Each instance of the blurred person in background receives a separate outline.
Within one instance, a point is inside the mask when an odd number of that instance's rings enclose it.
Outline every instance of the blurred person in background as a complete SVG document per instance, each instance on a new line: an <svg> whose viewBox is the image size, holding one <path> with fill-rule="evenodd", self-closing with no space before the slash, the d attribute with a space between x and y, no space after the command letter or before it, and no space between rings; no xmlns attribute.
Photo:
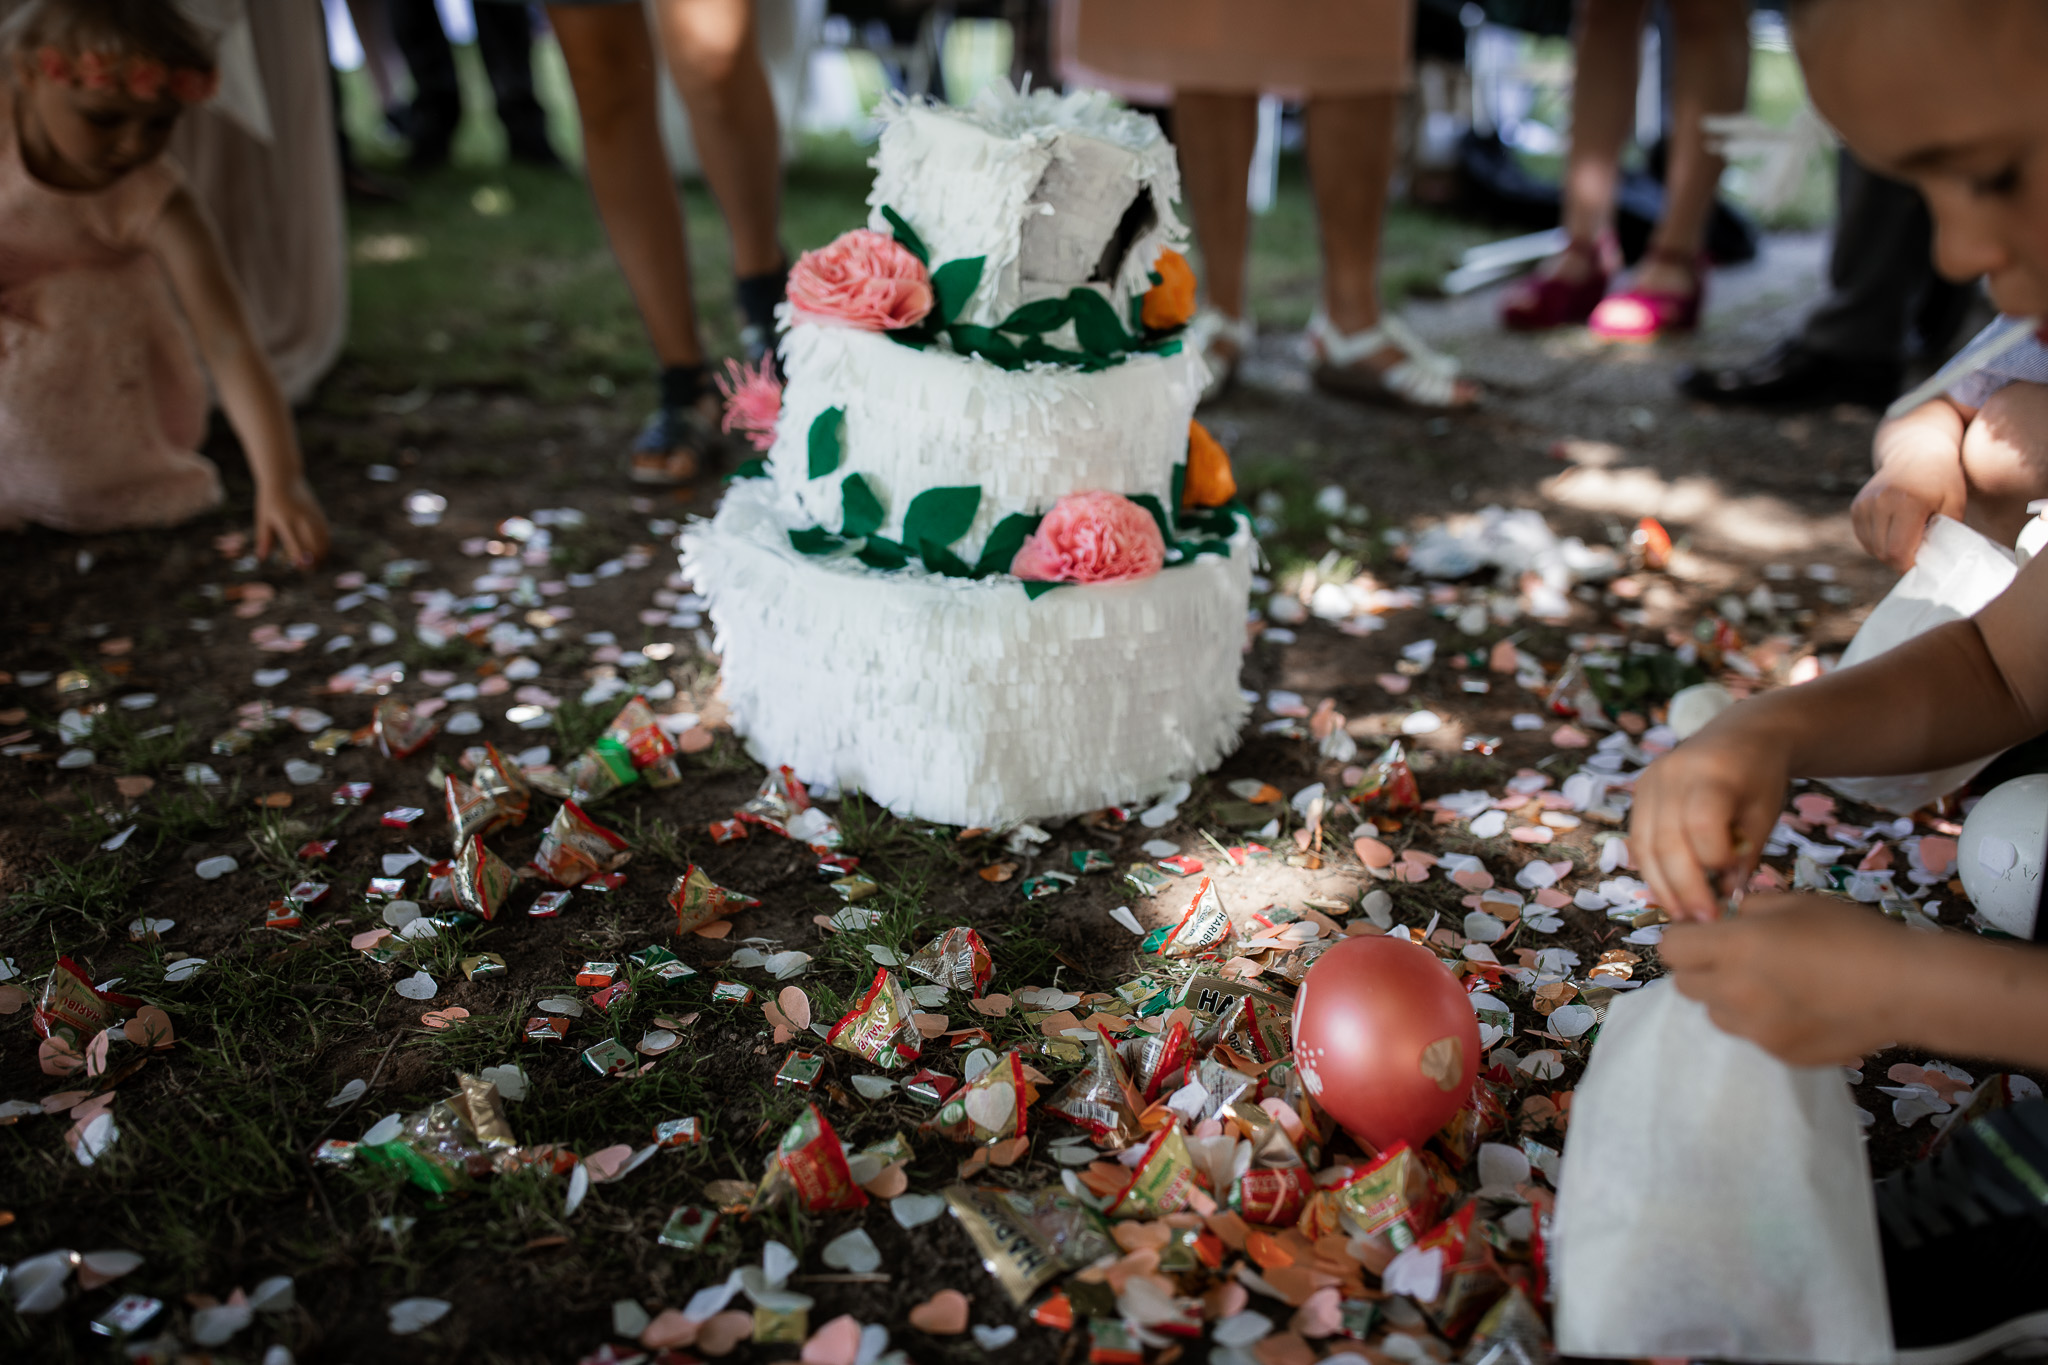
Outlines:
<svg viewBox="0 0 2048 1365"><path fill-rule="evenodd" d="M1705 234L1724 162L1708 145L1703 119L1742 112L1746 101L1750 44L1747 0L1668 0L1672 43L1671 118L1664 209L1644 257L1621 288L1609 291L1622 262L1614 231L1621 154L1635 116L1642 37L1650 0L1581 0L1575 33L1576 74L1572 96L1571 141L1564 174L1562 219L1570 240L1566 248L1502 296L1502 323L1512 330L1537 330L1584 323L1597 335L1616 340L1644 340L1697 327L1703 303L1706 273Z"/></svg>
<svg viewBox="0 0 2048 1365"><path fill-rule="evenodd" d="M386 0L392 34L412 76L414 91L409 105L399 115L385 92L387 114L410 143L409 163L414 170L431 170L447 164L464 107L454 53L435 0ZM474 6L476 43L494 93L496 110L513 162L555 169L562 164L547 135L546 114L535 94L532 61L533 15L526 3L479 3ZM372 37L358 29L368 60Z"/></svg>
<svg viewBox="0 0 2048 1365"><path fill-rule="evenodd" d="M784 298L789 263L779 237L781 178L779 122L758 48L753 0L557 0L546 7L569 71L582 124L585 160L594 199L660 365L660 404L633 444L629 474L636 483L676 486L713 474L721 447L718 398L698 322L682 207L659 130L656 38L688 113L702 171L729 227L746 359L764 363L775 342L775 308ZM505 2L483 0L478 13Z"/></svg>
<svg viewBox="0 0 2048 1365"><path fill-rule="evenodd" d="M1286 92L1306 98L1306 153L1316 201L1323 269L1321 300L1308 326L1317 386L1353 398L1430 411L1469 408L1480 398L1477 386L1393 315L1383 313L1379 289L1379 244L1394 165L1397 103L1409 79L1413 0L1296 0L1282 24L1255 8L1217 0L1081 0L1074 53L1084 66L1117 77L1169 86L1174 90L1173 129L1207 302L1190 325L1190 338L1210 368L1209 399L1228 386L1255 334L1246 296L1250 219L1246 193L1261 94Z"/></svg>

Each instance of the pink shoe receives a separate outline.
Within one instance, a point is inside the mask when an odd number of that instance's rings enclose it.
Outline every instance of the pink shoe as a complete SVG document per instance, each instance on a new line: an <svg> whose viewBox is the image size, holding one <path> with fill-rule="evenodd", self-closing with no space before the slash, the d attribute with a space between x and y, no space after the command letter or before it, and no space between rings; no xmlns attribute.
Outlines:
<svg viewBox="0 0 2048 1365"><path fill-rule="evenodd" d="M1618 256L1611 237L1594 242L1571 241L1562 256L1584 262L1590 271L1580 279L1567 279L1555 274L1538 274L1527 277L1508 290L1501 299L1500 314L1503 325L1511 331L1534 331L1584 323L1604 297L1612 272L1611 262Z"/></svg>
<svg viewBox="0 0 2048 1365"><path fill-rule="evenodd" d="M1703 306L1707 261L1704 255L1689 259L1653 250L1644 259L1687 266L1691 271L1693 283L1688 291L1671 291L1630 288L1604 298L1588 317L1588 328L1596 335L1609 340L1647 341L1671 332L1689 332L1696 329Z"/></svg>

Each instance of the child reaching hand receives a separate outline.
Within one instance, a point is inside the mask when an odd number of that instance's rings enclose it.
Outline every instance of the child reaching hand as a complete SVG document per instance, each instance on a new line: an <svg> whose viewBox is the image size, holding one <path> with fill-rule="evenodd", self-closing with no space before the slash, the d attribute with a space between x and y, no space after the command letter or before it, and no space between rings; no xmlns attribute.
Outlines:
<svg viewBox="0 0 2048 1365"><path fill-rule="evenodd" d="M2048 731L2048 555L2036 555L1977 617L1936 628L1854 668L1739 703L1649 768L1637 787L1630 845L1659 902L1675 917L1659 949L1678 990L1704 1003L1714 1023L1798 1065L1838 1064L1901 1043L1945 1056L2048 1067L2048 951L1956 933L1914 931L1863 907L1812 895L1751 896L1724 919L1724 893L1747 881L1782 809L1791 777L1903 774L1938 769ZM2048 3L2025 0L1792 0L1792 32L1815 105L1867 166L1920 187L1937 223L1937 265L1952 279L1985 275L2000 312L2022 318L2048 316ZM1898 1365L1958 1365L2020 1342L2048 1339L2048 1221L2038 1216L2048 1189L2048 1102L2028 1100L1956 1128L1940 1152L1879 1184L1875 1199ZM1975 440L2000 439L2015 452L2048 451L2048 388L2018 382L1989 393L1953 393L1901 419L1950 492ZM1902 493L1871 548L1911 561L1927 512L1954 507L1907 507ZM1867 490L1857 525L1870 546L1864 515L1880 500Z"/></svg>
<svg viewBox="0 0 2048 1365"><path fill-rule="evenodd" d="M184 110L211 97L218 80L214 56L205 40L168 0L30 0L0 27L6 86L0 90L0 528L33 523L79 532L174 524L215 506L223 496L214 464L196 453L209 411L203 360L255 474L257 554L277 550L303 568L327 551L328 526L305 479L290 411L255 337L210 223L162 152Z"/></svg>

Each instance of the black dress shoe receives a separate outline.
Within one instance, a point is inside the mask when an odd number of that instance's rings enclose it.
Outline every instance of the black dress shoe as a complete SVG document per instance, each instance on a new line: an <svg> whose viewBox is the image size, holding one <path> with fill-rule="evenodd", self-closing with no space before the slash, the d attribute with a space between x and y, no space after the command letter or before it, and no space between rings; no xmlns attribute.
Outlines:
<svg viewBox="0 0 2048 1365"><path fill-rule="evenodd" d="M1675 379L1681 390L1692 397L1719 404L1789 407L1818 407L1847 402L1882 410L1898 393L1903 367L1892 361L1846 358L1810 349L1794 339L1779 343L1764 355L1743 365L1714 368L1684 366Z"/></svg>

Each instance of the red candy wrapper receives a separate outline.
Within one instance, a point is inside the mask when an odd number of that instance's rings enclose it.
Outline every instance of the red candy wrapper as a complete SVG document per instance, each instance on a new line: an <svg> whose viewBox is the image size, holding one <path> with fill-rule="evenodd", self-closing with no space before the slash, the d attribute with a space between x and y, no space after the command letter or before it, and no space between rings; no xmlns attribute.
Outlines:
<svg viewBox="0 0 2048 1365"><path fill-rule="evenodd" d="M486 847L481 836L474 836L461 850L454 871L454 894L459 907L486 920L493 919L516 883L516 873Z"/></svg>
<svg viewBox="0 0 2048 1365"><path fill-rule="evenodd" d="M1437 1192L1421 1157L1405 1142L1396 1142L1369 1164L1332 1188L1339 1207L1368 1236L1384 1235L1396 1250L1405 1250L1432 1224L1437 1206Z"/></svg>
<svg viewBox="0 0 2048 1365"><path fill-rule="evenodd" d="M992 976L992 959L978 932L968 927L956 927L948 930L916 953L905 965L906 970L925 977L949 989L962 991L978 997L984 994Z"/></svg>
<svg viewBox="0 0 2048 1365"><path fill-rule="evenodd" d="M474 787L452 773L444 777L444 796L448 818L453 828L454 846L458 848L469 839L491 833L502 824L495 802L477 792Z"/></svg>
<svg viewBox="0 0 2048 1365"><path fill-rule="evenodd" d="M811 803L805 785L794 778L793 770L786 766L769 774L758 793L735 812L736 818L747 823L759 825L785 837L789 836L789 822L799 813L810 808Z"/></svg>
<svg viewBox="0 0 2048 1365"><path fill-rule="evenodd" d="M604 735L617 741L628 753L634 766L651 787L673 786L682 779L675 760L676 746L658 724L658 718L643 695L631 698L607 727Z"/></svg>
<svg viewBox="0 0 2048 1365"><path fill-rule="evenodd" d="M1231 921L1210 878L1204 876L1187 911L1168 936L1160 950L1164 957L1190 957L1209 952L1229 943L1233 935Z"/></svg>
<svg viewBox="0 0 2048 1365"><path fill-rule="evenodd" d="M1292 1054L1291 1015L1286 1007L1275 1005L1251 995L1243 997L1225 1013L1220 1022L1217 1040L1262 1063L1278 1061Z"/></svg>
<svg viewBox="0 0 2048 1365"><path fill-rule="evenodd" d="M887 968L879 968L870 989L856 1006L837 1022L828 1035L828 1043L863 1057L887 1071L917 1058L924 1040L911 1019L910 1003L899 982Z"/></svg>
<svg viewBox="0 0 2048 1365"><path fill-rule="evenodd" d="M1477 1204L1469 1201L1455 1214L1420 1237L1416 1244L1423 1249L1438 1248L1443 1252L1443 1277L1438 1295L1420 1305L1446 1339L1456 1342L1475 1326L1491 1306L1508 1292L1510 1284L1483 1232L1473 1227Z"/></svg>
<svg viewBox="0 0 2048 1365"><path fill-rule="evenodd" d="M410 707L394 698L387 697L379 702L373 710L372 729L380 751L388 758L404 759L417 752L433 739L440 729L438 720L418 718Z"/></svg>
<svg viewBox="0 0 2048 1365"><path fill-rule="evenodd" d="M728 820L711 822L707 827L714 844L723 844L748 837L748 828L745 822L736 818Z"/></svg>
<svg viewBox="0 0 2048 1365"><path fill-rule="evenodd" d="M1190 1032L1186 1017L1177 1017L1159 1034L1136 1036L1126 1045L1130 1050L1126 1059L1143 1103L1149 1105L1165 1094L1170 1094L1184 1085L1191 1059Z"/></svg>
<svg viewBox="0 0 2048 1365"><path fill-rule="evenodd" d="M564 803L551 823L533 860L533 866L546 878L559 886L574 887L599 874L613 871L631 858L633 852L621 836L596 824L572 801Z"/></svg>
<svg viewBox="0 0 2048 1365"><path fill-rule="evenodd" d="M1480 1145L1506 1128L1509 1117L1493 1086L1483 1079L1475 1079L1471 1093L1461 1107L1436 1135L1436 1141L1456 1167L1464 1167L1475 1155Z"/></svg>
<svg viewBox="0 0 2048 1365"><path fill-rule="evenodd" d="M1012 1051L969 1084L954 1093L941 1106L933 1124L945 1137L958 1142L987 1143L1006 1137L1025 1137L1030 1104L1038 1098L1037 1089L1026 1079L1021 1055ZM1000 1104L976 1098L984 1094L998 1097Z"/></svg>
<svg viewBox="0 0 2048 1365"><path fill-rule="evenodd" d="M796 1120L782 1137L777 1160L805 1209L813 1213L858 1209L867 1206L868 1196L854 1181L840 1141L819 1106L812 1104Z"/></svg>
<svg viewBox="0 0 2048 1365"><path fill-rule="evenodd" d="M1088 1045L1088 1059L1084 1068L1045 1103L1046 1112L1066 1119L1087 1132L1098 1146L1123 1148L1136 1141L1142 1130L1137 1117L1138 1101L1114 1043L1099 1025Z"/></svg>
<svg viewBox="0 0 2048 1365"><path fill-rule="evenodd" d="M67 956L59 956L35 1007L32 1023L37 1033L47 1038L62 1033L81 1045L116 1022L125 1012L140 1008L144 1002L133 997L97 990L81 968Z"/></svg>
<svg viewBox="0 0 2048 1365"><path fill-rule="evenodd" d="M478 793L493 802L503 825L519 825L524 823L531 807L532 789L520 769L501 755L494 745L487 742L484 746L485 755L477 764L471 778L471 784Z"/></svg>
<svg viewBox="0 0 2048 1365"><path fill-rule="evenodd" d="M678 880L667 899L677 915L675 932L679 935L690 932L726 915L760 905L759 900L716 886L702 867L692 864Z"/></svg>
<svg viewBox="0 0 2048 1365"><path fill-rule="evenodd" d="M1230 1206L1249 1223L1266 1226L1292 1226L1297 1222L1316 1189L1313 1177L1303 1166L1273 1169L1250 1169L1238 1180L1230 1195Z"/></svg>
<svg viewBox="0 0 2048 1365"><path fill-rule="evenodd" d="M1376 800L1382 802L1389 813L1400 813L1419 809L1421 802L1418 784L1406 759L1403 745L1397 740L1389 744L1388 748L1368 770L1364 778L1349 794L1351 801L1360 804Z"/></svg>

